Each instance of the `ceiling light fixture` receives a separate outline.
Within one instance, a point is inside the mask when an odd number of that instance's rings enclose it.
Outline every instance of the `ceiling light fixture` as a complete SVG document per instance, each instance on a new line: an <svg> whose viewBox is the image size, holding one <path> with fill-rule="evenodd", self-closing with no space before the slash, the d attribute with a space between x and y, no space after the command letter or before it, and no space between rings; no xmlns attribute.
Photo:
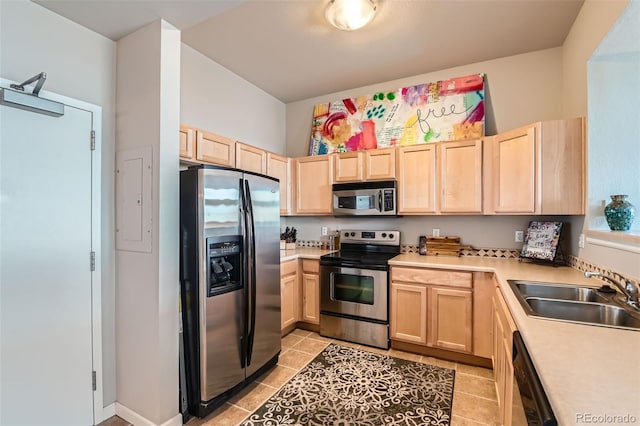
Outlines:
<svg viewBox="0 0 640 426"><path fill-rule="evenodd" d="M329 23L338 29L346 31L351 31L359 29L371 22L375 15L377 6L374 0L330 0L325 9L325 16Z"/></svg>

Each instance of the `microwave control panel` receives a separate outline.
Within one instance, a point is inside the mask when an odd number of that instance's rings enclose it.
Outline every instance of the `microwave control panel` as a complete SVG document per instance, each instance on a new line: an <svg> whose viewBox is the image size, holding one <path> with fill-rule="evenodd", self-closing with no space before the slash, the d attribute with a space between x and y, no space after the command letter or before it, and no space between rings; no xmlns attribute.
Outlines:
<svg viewBox="0 0 640 426"><path fill-rule="evenodd" d="M395 190L393 189L385 189L383 193L383 197L384 211L393 211L394 209L394 201L395 197L394 194Z"/></svg>

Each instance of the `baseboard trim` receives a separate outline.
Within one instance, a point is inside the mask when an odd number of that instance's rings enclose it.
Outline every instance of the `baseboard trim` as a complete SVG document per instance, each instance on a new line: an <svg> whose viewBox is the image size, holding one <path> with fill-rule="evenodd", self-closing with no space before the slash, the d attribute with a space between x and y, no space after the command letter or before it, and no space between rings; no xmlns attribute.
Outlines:
<svg viewBox="0 0 640 426"><path fill-rule="evenodd" d="M130 423L137 426L182 426L182 415L179 413L175 416L159 425L158 425L136 412L121 404L117 402L115 404L115 414Z"/></svg>
<svg viewBox="0 0 640 426"><path fill-rule="evenodd" d="M451 361L488 368L492 368L492 363L491 359L484 358L469 354L462 353L424 346L415 344L392 340L390 345L394 349L398 349L403 351L417 353L423 355L429 356Z"/></svg>
<svg viewBox="0 0 640 426"><path fill-rule="evenodd" d="M320 325L318 324L314 324L306 322L297 322L296 327L297 328L305 330L319 333L320 331Z"/></svg>
<svg viewBox="0 0 640 426"><path fill-rule="evenodd" d="M96 420L97 424L98 424L116 415L116 403L113 403L109 405L102 408L102 414L101 418L97 418Z"/></svg>

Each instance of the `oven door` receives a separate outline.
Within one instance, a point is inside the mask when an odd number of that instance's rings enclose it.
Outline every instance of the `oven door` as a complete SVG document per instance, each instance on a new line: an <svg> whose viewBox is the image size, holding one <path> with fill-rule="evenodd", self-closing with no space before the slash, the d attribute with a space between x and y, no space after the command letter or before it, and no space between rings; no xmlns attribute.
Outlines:
<svg viewBox="0 0 640 426"><path fill-rule="evenodd" d="M320 265L320 277L321 295L320 306L321 312L364 318L382 321L388 321L388 288L387 284L388 274L387 270L378 270L337 266Z"/></svg>

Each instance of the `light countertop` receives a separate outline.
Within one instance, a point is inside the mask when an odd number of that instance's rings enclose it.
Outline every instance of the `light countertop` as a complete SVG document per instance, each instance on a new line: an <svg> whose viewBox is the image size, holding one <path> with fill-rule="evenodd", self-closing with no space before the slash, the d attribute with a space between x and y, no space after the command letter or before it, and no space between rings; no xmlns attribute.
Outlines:
<svg viewBox="0 0 640 426"><path fill-rule="evenodd" d="M393 266L425 267L486 272L494 272L516 324L523 337L551 404L560 425L571 425L588 423L587 416L591 416L591 423L616 424L640 422L640 332L557 321L527 316L507 282L508 279L522 279L576 284L594 287L601 286L601 281L585 278L581 272L569 267L557 267L521 262L516 259L502 259L483 257L461 257L421 256L417 254L401 254L388 262ZM626 421L614 421L616 416L628 416Z"/></svg>
<svg viewBox="0 0 640 426"><path fill-rule="evenodd" d="M336 250L323 249L314 247L305 247L303 248L297 248L293 250L281 250L280 253L281 258L281 262L298 259L298 258L317 259L319 260L322 255L330 253Z"/></svg>

